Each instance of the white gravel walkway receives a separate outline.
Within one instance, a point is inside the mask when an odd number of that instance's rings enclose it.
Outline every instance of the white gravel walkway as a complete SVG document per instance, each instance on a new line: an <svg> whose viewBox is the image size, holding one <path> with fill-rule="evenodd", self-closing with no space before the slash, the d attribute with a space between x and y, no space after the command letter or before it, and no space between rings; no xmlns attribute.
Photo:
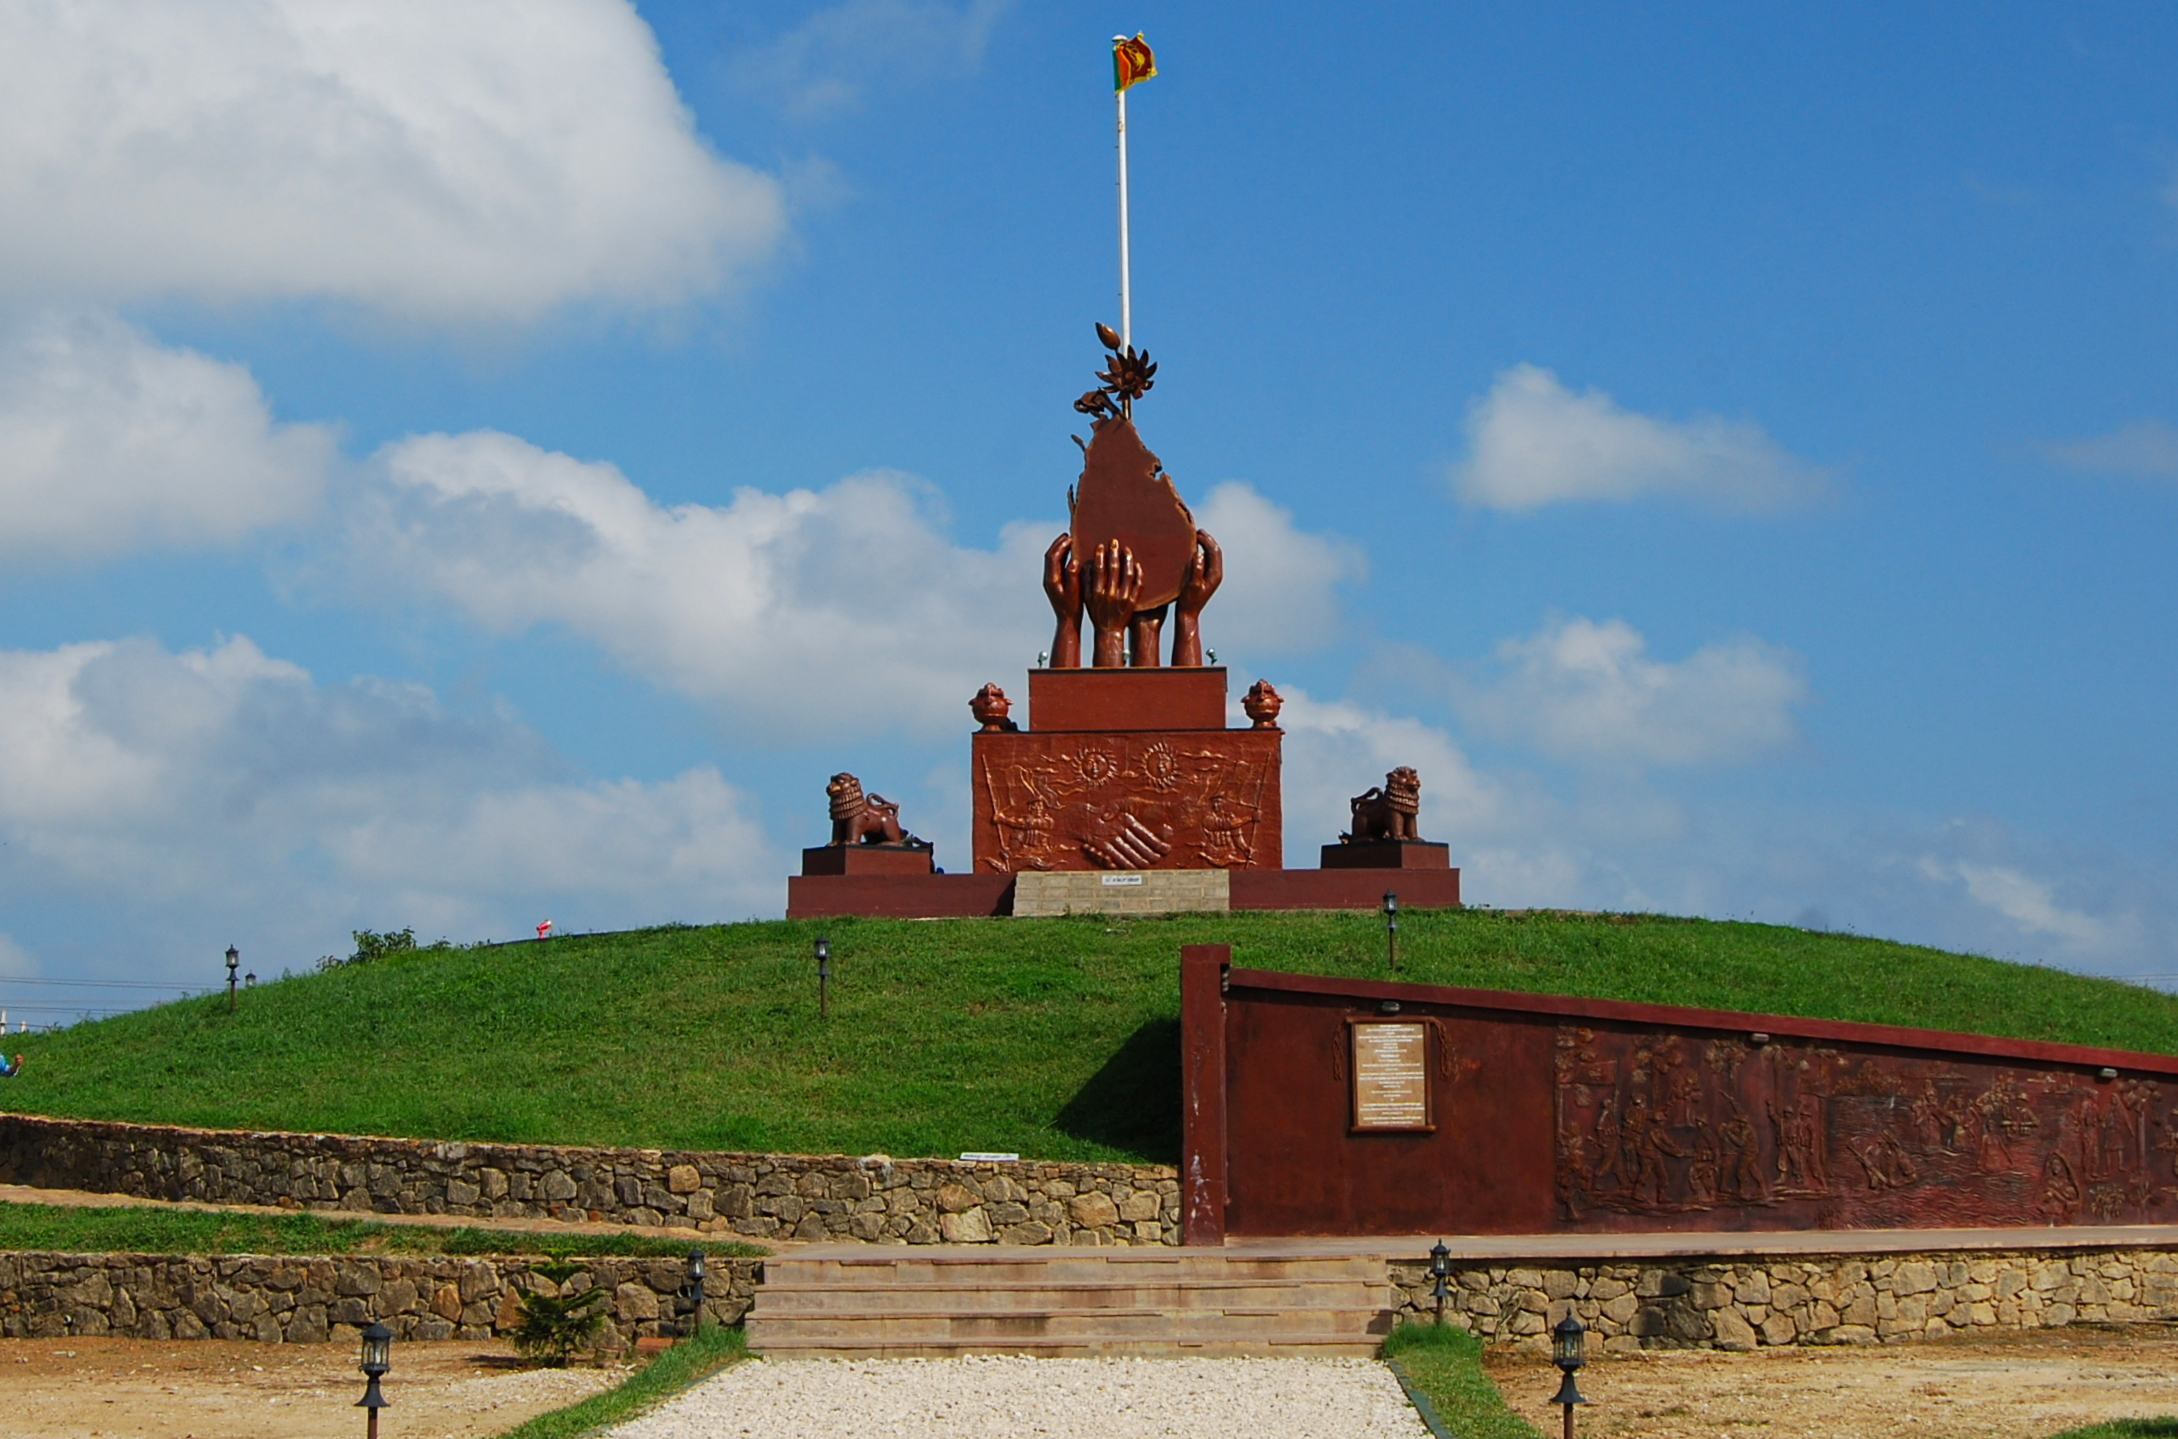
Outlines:
<svg viewBox="0 0 2178 1439"><path fill-rule="evenodd" d="M1124 1438L1250 1439L1428 1439L1428 1434L1386 1366L1366 1359L1048 1359L992 1356L945 1359L749 1361L609 1433L613 1439L801 1439L814 1435L842 1435L862 1439L1003 1439L1037 1435Z"/></svg>

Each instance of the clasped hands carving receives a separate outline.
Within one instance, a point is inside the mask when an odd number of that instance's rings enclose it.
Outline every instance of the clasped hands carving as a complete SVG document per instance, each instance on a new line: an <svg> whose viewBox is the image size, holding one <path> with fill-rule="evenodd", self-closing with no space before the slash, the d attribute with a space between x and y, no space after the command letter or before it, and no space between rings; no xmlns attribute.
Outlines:
<svg viewBox="0 0 2178 1439"><path fill-rule="evenodd" d="M1203 666L1204 660L1199 624L1201 611L1222 583L1222 551L1208 532L1197 529L1195 547L1176 602L1145 611L1136 607L1147 578L1130 550L1115 539L1091 548L1085 560L1075 552L1072 535L1061 533L1046 551L1044 587L1057 619L1050 663L1053 668L1081 667L1081 616L1086 609L1093 630L1093 667L1159 666L1162 629L1168 608L1174 611L1173 666Z"/></svg>

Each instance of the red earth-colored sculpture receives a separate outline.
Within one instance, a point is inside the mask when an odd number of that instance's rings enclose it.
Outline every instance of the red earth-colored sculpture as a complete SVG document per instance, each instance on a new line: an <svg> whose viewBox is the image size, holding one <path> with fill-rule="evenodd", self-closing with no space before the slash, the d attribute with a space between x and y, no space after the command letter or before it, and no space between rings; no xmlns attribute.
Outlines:
<svg viewBox="0 0 2178 1439"><path fill-rule="evenodd" d="M1372 787L1350 801L1352 831L1340 835L1341 843L1389 840L1412 841L1420 839L1417 827L1420 788L1418 774L1413 768L1401 766L1388 773L1383 787Z"/></svg>
<svg viewBox="0 0 2178 1439"><path fill-rule="evenodd" d="M1031 671L1024 724L1015 724L1005 691L988 683L969 703L978 728L972 739L972 873L920 873L910 857L877 853L897 812L845 822L836 796L834 846L805 853L804 874L789 884L789 915L1008 913L1013 875L1036 871L1225 869L1233 908L1375 908L1384 882L1362 870L1436 871L1400 876L1401 897L1418 906L1459 904L1458 876L1442 847L1413 840L1412 806L1371 828L1363 823L1321 871L1283 869L1280 695L1260 680L1242 702L1251 728L1228 729L1226 670L1206 663L1200 616L1225 577L1223 550L1202 528L1133 424L1131 405L1152 387L1156 366L1100 325L1108 356L1097 387L1074 403L1093 423L1079 480L1069 494L1069 528L1046 548L1042 580L1056 622L1048 665ZM1161 651L1171 622L1169 666Z"/></svg>
<svg viewBox="0 0 2178 1439"><path fill-rule="evenodd" d="M994 683L988 683L968 702L971 712L983 732L1010 732L1019 730L1019 725L1009 718L1011 703L1001 687Z"/></svg>
<svg viewBox="0 0 2178 1439"><path fill-rule="evenodd" d="M899 825L899 806L873 793L866 795L858 778L854 774L842 772L834 775L826 786L833 829L831 844L835 846L862 844L918 845L923 844Z"/></svg>

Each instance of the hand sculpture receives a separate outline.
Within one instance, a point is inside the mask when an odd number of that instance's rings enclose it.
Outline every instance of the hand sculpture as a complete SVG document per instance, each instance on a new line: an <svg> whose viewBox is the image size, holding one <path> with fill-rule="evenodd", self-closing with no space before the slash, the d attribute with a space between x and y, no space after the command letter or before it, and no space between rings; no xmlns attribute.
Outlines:
<svg viewBox="0 0 2178 1439"><path fill-rule="evenodd" d="M1146 580L1131 551L1114 538L1092 551L1084 601L1094 633L1093 666L1098 667L1122 667L1125 663L1125 643L1128 627L1134 616Z"/></svg>
<svg viewBox="0 0 2178 1439"><path fill-rule="evenodd" d="M1160 606L1155 609L1140 611L1133 615L1129 625L1128 664L1133 667L1156 667L1160 665L1161 631L1169 606Z"/></svg>
<svg viewBox="0 0 2178 1439"><path fill-rule="evenodd" d="M1199 621L1201 612L1222 583L1223 571L1222 551L1214 539L1205 531L1198 529L1196 551L1182 584L1176 604L1175 633L1171 661L1174 666L1202 666L1204 659Z"/></svg>
<svg viewBox="0 0 2178 1439"><path fill-rule="evenodd" d="M1051 649L1050 666L1054 668L1078 668L1081 663L1081 614L1083 603L1081 564L1074 553L1071 534L1063 533L1052 542L1045 555L1044 587L1056 616L1056 628Z"/></svg>

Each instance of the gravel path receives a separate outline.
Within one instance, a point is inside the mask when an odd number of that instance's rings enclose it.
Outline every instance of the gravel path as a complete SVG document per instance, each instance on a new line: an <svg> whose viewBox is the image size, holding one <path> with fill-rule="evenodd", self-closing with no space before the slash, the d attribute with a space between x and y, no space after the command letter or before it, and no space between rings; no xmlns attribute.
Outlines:
<svg viewBox="0 0 2178 1439"><path fill-rule="evenodd" d="M950 1359L753 1361L742 1364L610 1433L613 1439L803 1439L812 1434L850 1434L862 1439L998 1439L1037 1435L1140 1439L1163 1436L1305 1439L1429 1439L1388 1368L1365 1359L1044 1359L991 1356Z"/></svg>

